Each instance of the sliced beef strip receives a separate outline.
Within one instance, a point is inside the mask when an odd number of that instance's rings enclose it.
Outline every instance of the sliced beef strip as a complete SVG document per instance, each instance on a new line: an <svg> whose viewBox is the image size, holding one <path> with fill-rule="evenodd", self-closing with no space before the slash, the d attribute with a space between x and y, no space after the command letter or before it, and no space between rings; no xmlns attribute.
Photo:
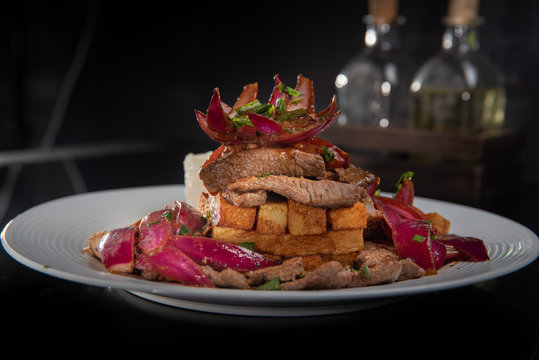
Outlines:
<svg viewBox="0 0 539 360"><path fill-rule="evenodd" d="M256 192L261 190L273 192L300 203L313 206L334 208L350 206L361 200L365 193L365 189L356 185L329 180L316 180L278 175L273 175L262 177L249 177L241 179L231 184L223 191L222 195L228 200L239 206L258 206L264 203L263 197L253 196L248 199L242 194ZM253 201L248 202L249 199Z"/></svg>
<svg viewBox="0 0 539 360"><path fill-rule="evenodd" d="M377 176L373 174L358 167L352 165L347 168L338 168L334 170L338 176L338 180L342 182L350 183L367 188L366 187L373 183L377 180Z"/></svg>
<svg viewBox="0 0 539 360"><path fill-rule="evenodd" d="M237 180L243 178L250 176L262 176L270 174L281 175L286 175L296 177L325 177L327 172L324 161L321 155L307 152L291 148L263 147L255 148L232 150L226 153L221 157L211 162L200 170L199 176L207 190L212 194L215 194Z"/></svg>
<svg viewBox="0 0 539 360"><path fill-rule="evenodd" d="M281 284L281 290L302 290L325 289L336 289L346 287L352 279L352 273L348 267L345 267L337 261L330 261L325 263L324 263L312 272L307 274L306 276L293 281L287 282Z"/></svg>
<svg viewBox="0 0 539 360"><path fill-rule="evenodd" d="M420 277L425 275L425 271L411 260L407 259L401 259L394 247L386 244L366 241L363 250L357 256L354 266L358 271L354 271L352 278L348 286L351 287L358 287L376 285L386 283L390 283Z"/></svg>
<svg viewBox="0 0 539 360"><path fill-rule="evenodd" d="M253 286L261 284L279 277L280 281L283 282L291 281L297 277L305 274L303 265L303 261L301 257L296 257L284 260L282 264L255 270L244 273L245 276L249 285Z"/></svg>
<svg viewBox="0 0 539 360"><path fill-rule="evenodd" d="M250 287L245 276L241 273L232 269L227 268L219 272L208 266L202 266L202 269L205 275L212 281L215 286L225 288L246 289L250 289Z"/></svg>

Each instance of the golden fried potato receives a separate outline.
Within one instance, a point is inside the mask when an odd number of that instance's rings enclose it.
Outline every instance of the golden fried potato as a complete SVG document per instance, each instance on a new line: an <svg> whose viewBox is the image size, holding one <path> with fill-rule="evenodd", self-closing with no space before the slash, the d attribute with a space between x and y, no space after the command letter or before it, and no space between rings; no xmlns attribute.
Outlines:
<svg viewBox="0 0 539 360"><path fill-rule="evenodd" d="M238 207L223 197L220 192L217 195L209 197L210 221L216 225L238 229L249 230L253 229L256 219L257 211L257 207Z"/></svg>
<svg viewBox="0 0 539 360"><path fill-rule="evenodd" d="M367 227L367 213L365 205L360 202L358 202L353 205L349 207L337 208L328 210L328 224L330 228L334 230L347 229L355 229L359 228L363 229Z"/></svg>
<svg viewBox="0 0 539 360"><path fill-rule="evenodd" d="M268 200L267 202L259 207L256 223L256 232L263 234L270 234L281 235L286 233L288 221L288 205L286 201L278 200Z"/></svg>
<svg viewBox="0 0 539 360"><path fill-rule="evenodd" d="M301 204L292 200L288 200L288 232L293 235L304 235L323 234L327 232L327 219L326 208L309 206Z"/></svg>
<svg viewBox="0 0 539 360"><path fill-rule="evenodd" d="M288 233L280 235L266 234L262 234L255 231L249 231L227 227L212 225L212 237L219 240L237 244L245 242L253 242L257 251L287 257L320 254L334 255L339 254L346 254L357 251L363 250L363 229L332 230L322 234L300 235L296 235Z"/></svg>
<svg viewBox="0 0 539 360"><path fill-rule="evenodd" d="M432 224L434 228L438 233L443 235L448 233L450 229L450 221L445 218L436 212L431 212L433 213L426 213L427 218Z"/></svg>

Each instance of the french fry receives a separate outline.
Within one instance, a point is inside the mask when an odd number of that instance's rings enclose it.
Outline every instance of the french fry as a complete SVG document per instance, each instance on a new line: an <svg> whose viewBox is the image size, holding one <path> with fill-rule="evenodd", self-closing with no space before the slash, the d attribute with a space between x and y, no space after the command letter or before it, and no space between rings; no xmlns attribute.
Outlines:
<svg viewBox="0 0 539 360"><path fill-rule="evenodd" d="M354 229L361 228L363 229L367 227L367 213L365 205L360 202L358 202L353 205L349 207L337 208L328 210L328 224L330 228L334 230L349 229Z"/></svg>
<svg viewBox="0 0 539 360"><path fill-rule="evenodd" d="M440 234L445 234L449 233L451 223L450 222L450 221L445 218L438 213L437 212L433 212L431 213L426 213L427 218L432 224L432 225L436 231Z"/></svg>
<svg viewBox="0 0 539 360"><path fill-rule="evenodd" d="M296 235L288 233L282 235L262 234L257 232L212 225L212 237L219 240L237 244L245 242L249 242L254 243L257 251L264 253L268 253L286 257L322 254L330 255L345 254L363 250L363 229L332 230L323 234L301 235Z"/></svg>
<svg viewBox="0 0 539 360"><path fill-rule="evenodd" d="M256 224L256 232L263 234L268 234L281 235L286 233L288 220L288 206L286 201L272 200L268 200L267 202L259 207Z"/></svg>
<svg viewBox="0 0 539 360"><path fill-rule="evenodd" d="M323 234L327 232L327 221L326 208L309 206L301 204L292 200L288 200L288 232L293 235L304 235Z"/></svg>

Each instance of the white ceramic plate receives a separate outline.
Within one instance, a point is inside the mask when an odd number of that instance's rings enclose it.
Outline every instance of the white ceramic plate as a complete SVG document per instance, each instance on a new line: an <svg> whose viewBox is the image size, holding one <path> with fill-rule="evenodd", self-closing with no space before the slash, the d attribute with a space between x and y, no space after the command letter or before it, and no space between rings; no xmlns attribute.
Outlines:
<svg viewBox="0 0 539 360"><path fill-rule="evenodd" d="M185 198L183 185L169 185L94 192L57 199L34 207L15 217L4 229L1 236L3 247L14 259L33 269L52 276L80 283L126 290L142 298L172 306L195 310L228 314L266 316L296 316L330 314L360 310L389 303L411 295L465 286L505 275L522 268L535 260L539 253L539 240L536 234L525 227L511 220L491 213L460 205L417 197L415 204L425 212L436 211L452 221L452 232L482 238L486 244L491 261L482 263L470 263L462 262L450 267L446 266L436 275L390 284L361 288L313 291L271 291L199 288L161 282L153 282L130 276L115 275L106 271L99 261L86 255L83 251L90 233L129 225L149 212L162 208L170 201Z"/></svg>

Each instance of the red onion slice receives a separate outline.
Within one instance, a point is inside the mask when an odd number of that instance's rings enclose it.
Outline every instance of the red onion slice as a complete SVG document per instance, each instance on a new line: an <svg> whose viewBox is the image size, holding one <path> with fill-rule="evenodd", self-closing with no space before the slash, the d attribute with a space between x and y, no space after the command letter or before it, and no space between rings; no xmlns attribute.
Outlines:
<svg viewBox="0 0 539 360"><path fill-rule="evenodd" d="M439 236L438 241L444 244L452 247L458 251L457 255L454 254L452 260L464 260L472 262L481 262L490 260L487 250L482 240L474 237L466 236L462 236L451 234Z"/></svg>
<svg viewBox="0 0 539 360"><path fill-rule="evenodd" d="M151 255L141 254L137 259L137 268L154 271L163 276L168 280L175 281L185 285L203 287L216 287L206 276L198 264L196 264L193 260L178 249L172 246L167 245L157 252Z"/></svg>
<svg viewBox="0 0 539 360"><path fill-rule="evenodd" d="M260 134L266 135L271 134L278 134L283 132L282 126L276 121L262 115L253 113L248 114L249 119Z"/></svg>
<svg viewBox="0 0 539 360"><path fill-rule="evenodd" d="M269 266L273 266L279 263L260 254L238 245L228 243L210 238L191 236L173 236L169 244L179 249L198 264L205 264L218 271L228 268L242 272L254 270Z"/></svg>
<svg viewBox="0 0 539 360"><path fill-rule="evenodd" d="M418 219L406 219L396 223L393 228L393 241L396 249L402 259L410 258L418 265L424 269L428 275L437 274L436 262L439 264L440 260L435 258L432 248L432 241L431 237L432 229L430 222Z"/></svg>
<svg viewBox="0 0 539 360"><path fill-rule="evenodd" d="M214 131L222 132L227 133L232 133L234 130L230 120L224 110L221 102L220 97L219 89L215 88L207 111L206 120L208 128Z"/></svg>
<svg viewBox="0 0 539 360"><path fill-rule="evenodd" d="M113 273L131 273L134 269L135 264L134 255L134 245L138 237L138 230L136 226L132 226L124 228L107 231L100 240L98 247L99 256L106 269Z"/></svg>

